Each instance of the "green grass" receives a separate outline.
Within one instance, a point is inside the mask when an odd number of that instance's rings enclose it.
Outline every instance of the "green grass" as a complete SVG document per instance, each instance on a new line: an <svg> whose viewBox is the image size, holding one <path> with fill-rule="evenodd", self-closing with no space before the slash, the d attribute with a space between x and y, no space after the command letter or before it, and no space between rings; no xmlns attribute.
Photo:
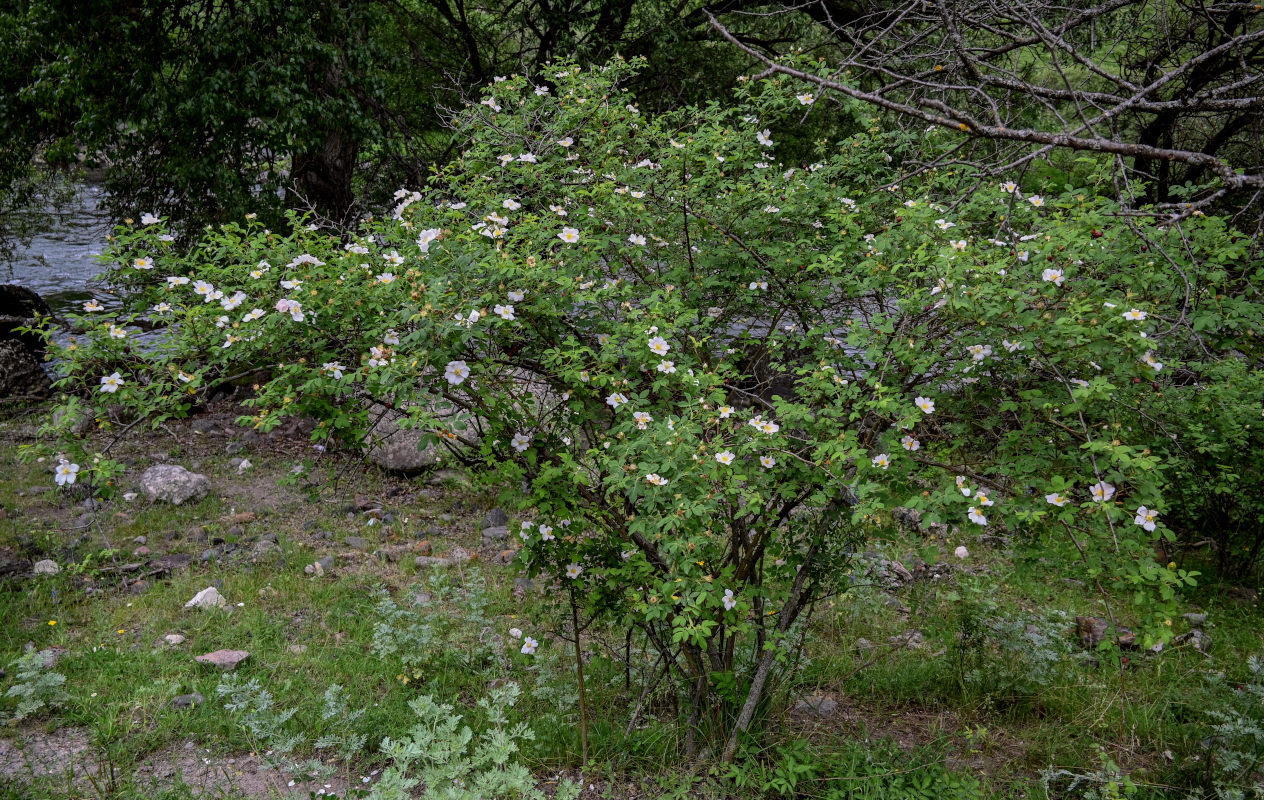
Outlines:
<svg viewBox="0 0 1264 800"><path fill-rule="evenodd" d="M403 606L412 585L427 583L407 552L390 565L345 547L346 536L362 536L375 547L406 547L432 526L435 550L478 546L478 524L494 493L456 483L441 487L387 477L332 461L316 468L315 486L339 486L311 493L276 486L306 453L274 447L247 454L256 466L247 476L236 476L227 456L196 440L181 447L181 462L197 458L216 486L212 496L184 508L111 501L89 529L67 531L84 509L64 495L30 490L51 483L41 467L18 460L14 425L0 426L1 545L33 559L52 556L64 568L58 576L8 579L0 584L0 662L10 663L26 648L65 648L56 670L65 675L71 700L24 730L83 729L98 761L115 770L109 797L191 797L189 786L148 787L133 778L142 762L191 740L225 754L262 751L215 694L221 676L192 657L221 647L251 651L239 675L257 679L275 696L276 707L297 709L289 727L308 735L301 756L319 755L309 744L341 723L321 717L321 696L332 683L341 685L369 740L364 752L338 768L349 779L383 766L376 743L406 731L414 719L408 701L423 691L468 712L492 680L517 679L526 691L516 713L538 731L522 758L541 774L578 767L579 737L570 645L551 638L548 593L513 594L514 569L476 563L446 571L454 587L467 586L475 571L485 577L486 621L473 624L466 596L416 612L415 619L441 622L446 639L426 652L380 657L373 652L378 586ZM1185 599L1210 613L1211 656L1180 647L1157 655L1132 654L1124 671L1071 647L1050 675L1035 682L1026 654L986 644L968 657L986 680L962 683L959 632L970 617L959 572L944 580L920 582L897 593L903 610L875 588L860 586L819 606L809 628L800 669L774 686L761 721L764 745L733 769L686 761L673 696L662 688L650 694L636 726L626 729L644 677L620 664L625 631L593 628L586 636L592 658L588 665L590 779L611 787L649 787L665 796L905 797L1045 797L1039 774L1051 766L1083 774L1099 769L1103 752L1142 785L1140 797L1197 797L1210 708L1227 702L1207 678L1222 672L1230 684L1246 679L1245 656L1264 650L1259 609L1198 588ZM997 613L1066 614L1061 641L1072 639L1069 620L1077 614L1104 614L1101 600L1086 584L1072 553L1019 542L1002 551L976 547L965 568L984 572ZM155 553L188 552L194 563L133 594L114 570L128 562L141 534ZM249 550L260 534L275 534L281 553L254 564L248 557L202 564L199 529ZM347 503L358 494L379 498L399 519L395 525L368 527L362 514L347 518ZM947 557L955 543L896 538L885 546L894 557L915 550L929 560ZM819 718L790 711L799 698L812 692L837 699L841 711ZM184 602L207 585L219 587L231 607L207 612L184 610ZM66 787L43 778L28 786L0 788L0 797L63 797ZM520 655L506 632L516 625L547 643L536 659ZM137 465L172 440L154 435L140 438L128 455ZM887 639L916 627L926 639L917 650L889 647ZM310 577L302 567L331 552L339 560L331 576ZM173 709L172 696L202 693L207 702L192 709ZM236 532L227 516L232 511L259 510L259 517ZM167 632L187 638L175 648L161 642ZM1116 601L1115 611L1127 620L1127 603ZM861 637L876 648L857 649ZM1189 628L1175 618L1174 633Z"/></svg>

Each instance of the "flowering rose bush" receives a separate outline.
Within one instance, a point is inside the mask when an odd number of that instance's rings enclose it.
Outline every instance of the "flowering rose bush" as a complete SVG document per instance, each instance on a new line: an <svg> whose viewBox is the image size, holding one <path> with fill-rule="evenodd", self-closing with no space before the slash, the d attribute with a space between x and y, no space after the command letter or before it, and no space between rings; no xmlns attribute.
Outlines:
<svg viewBox="0 0 1264 800"><path fill-rule="evenodd" d="M163 222L119 229L109 256L128 311L108 318L86 308L85 333L63 348L65 391L155 418L183 412L219 384L249 375L258 386L245 424L267 430L293 414L318 419L315 437L358 447L385 406L464 460L494 468L520 509L524 567L553 576L599 610L644 632L693 702L695 723L734 742L751 721L763 688L812 599L845 586L847 555L899 505L970 531L1017 529L1070 540L1096 581L1132 590L1159 633L1164 603L1191 574L1152 561L1154 540L1169 535L1166 474L1181 457L1168 428L1208 381L1259 387L1260 303L1241 298L1246 246L1219 218L1195 217L1170 224L1124 214L1092 189L991 183L962 194L963 175L934 171L901 186L889 185L902 161L938 144L880 132L858 107L846 107L860 133L840 142L821 142L809 163L785 165L777 157L778 132L817 110L778 81L748 82L732 104L650 116L618 87L638 65L617 61L592 71L561 63L540 77L505 79L455 121L467 146L423 188L399 192L397 207L351 234L295 226L285 235L248 220L210 231L185 255L162 242ZM141 346L132 342L138 319L169 323L165 336Z"/></svg>

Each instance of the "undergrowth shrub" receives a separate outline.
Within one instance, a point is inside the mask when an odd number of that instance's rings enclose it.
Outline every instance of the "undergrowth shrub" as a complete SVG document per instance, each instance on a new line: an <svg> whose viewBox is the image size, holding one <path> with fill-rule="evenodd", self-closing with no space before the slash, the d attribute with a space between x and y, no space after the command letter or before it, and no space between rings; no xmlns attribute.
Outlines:
<svg viewBox="0 0 1264 800"><path fill-rule="evenodd" d="M491 470L523 517L521 564L559 586L560 604L633 627L663 655L691 728L724 740L727 757L755 720L765 687L793 662L794 627L815 599L844 589L856 548L895 506L975 531L1019 527L1072 542L1090 580L1130 600L1143 645L1165 637L1177 588L1193 584L1195 574L1154 558L1155 542L1172 536L1174 483L1199 479L1185 456L1201 446L1189 420L1213 426L1261 414L1259 260L1225 218L1135 216L1109 200L1108 172L1087 161L1088 185L1019 185L943 169L893 184L908 163L943 150L944 139L885 132L857 104L830 106L861 132L841 141L819 141L809 163L780 164L776 140L816 105L777 79L744 82L733 101L651 116L619 87L641 64L616 60L588 71L567 62L498 83L452 120L464 149L425 186L400 190L396 208L353 231L329 231L296 217L289 232L270 231L251 218L209 230L190 252L175 252L159 219L119 228L111 240L108 278L126 297L125 311L107 318L86 306L79 333L55 348L68 413L85 408L107 428L111 404L155 424L186 412L218 387L247 376L258 387L242 423L264 431L297 414L317 419L314 439L359 450L388 412L425 433L424 443ZM111 460L89 461L62 413L63 450L89 478ZM169 325L163 338L140 345L134 334L140 321Z"/></svg>

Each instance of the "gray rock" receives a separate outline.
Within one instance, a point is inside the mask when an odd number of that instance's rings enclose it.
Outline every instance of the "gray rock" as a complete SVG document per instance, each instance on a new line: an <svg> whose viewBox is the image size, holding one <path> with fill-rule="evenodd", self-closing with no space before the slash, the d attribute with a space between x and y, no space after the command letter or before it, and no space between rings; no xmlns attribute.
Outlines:
<svg viewBox="0 0 1264 800"><path fill-rule="evenodd" d="M193 420L190 427L193 432L203 434L215 431L218 426L216 421L212 419L204 417L200 417Z"/></svg>
<svg viewBox="0 0 1264 800"><path fill-rule="evenodd" d="M306 565L305 569L305 573L310 575L321 576L332 571L335 561L333 555L324 557L313 563Z"/></svg>
<svg viewBox="0 0 1264 800"><path fill-rule="evenodd" d="M252 563L260 563L274 560L282 555L283 552L279 545L274 542L264 540L258 542L252 547L250 556Z"/></svg>
<svg viewBox="0 0 1264 800"><path fill-rule="evenodd" d="M353 536L346 538L344 541L347 546L366 553L371 547L365 538Z"/></svg>
<svg viewBox="0 0 1264 800"><path fill-rule="evenodd" d="M1173 644L1188 644L1200 653L1206 654L1212 645L1211 637L1200 629L1195 628L1187 633L1179 635L1173 639Z"/></svg>
<svg viewBox="0 0 1264 800"><path fill-rule="evenodd" d="M414 560L414 565L420 568L441 567L453 566L456 562L454 559L446 557L418 556Z"/></svg>
<svg viewBox="0 0 1264 800"><path fill-rule="evenodd" d="M366 439L368 446L367 456L370 461L385 469L406 474L419 472L434 466L438 459L438 448L432 443L422 447L421 442L425 432L419 430L402 428L399 423L407 417L401 412L374 402L369 409L370 419L377 421L369 430Z"/></svg>
<svg viewBox="0 0 1264 800"><path fill-rule="evenodd" d="M1208 616L1206 613L1199 613L1192 612L1188 613L1182 614L1182 618L1188 622L1193 626L1200 626L1206 623Z"/></svg>
<svg viewBox="0 0 1264 800"><path fill-rule="evenodd" d="M227 601L218 591L215 587L208 587L198 592L190 601L185 604L185 608L196 608L207 609L227 606Z"/></svg>
<svg viewBox="0 0 1264 800"><path fill-rule="evenodd" d="M233 671L251 655L248 651L236 650L218 650L194 658L199 663L213 666L223 671Z"/></svg>
<svg viewBox="0 0 1264 800"><path fill-rule="evenodd" d="M397 553L393 550L387 549L379 549L374 551L373 556L384 563L390 563L396 561L397 557Z"/></svg>
<svg viewBox="0 0 1264 800"><path fill-rule="evenodd" d="M180 709L184 709L191 708L204 703L205 699L201 693L195 692L190 694L182 695L173 698L170 704L173 708Z"/></svg>
<svg viewBox="0 0 1264 800"><path fill-rule="evenodd" d="M169 464L161 464L149 468L141 476L141 488L151 501L160 501L178 505L204 497L211 489L210 479L201 474L191 472L180 466Z"/></svg>
<svg viewBox="0 0 1264 800"><path fill-rule="evenodd" d="M509 519L507 513L502 509L498 507L493 509L483 518L482 527L485 529L507 526Z"/></svg>
<svg viewBox="0 0 1264 800"><path fill-rule="evenodd" d="M301 655L307 651L308 646L303 644L295 644L288 647L288 651L292 654Z"/></svg>
<svg viewBox="0 0 1264 800"><path fill-rule="evenodd" d="M186 637L180 634L174 633L163 636L163 642L170 646L177 646L186 641Z"/></svg>
<svg viewBox="0 0 1264 800"><path fill-rule="evenodd" d="M44 559L35 563L33 567L34 574L41 575L57 575L61 570L60 566L54 561L48 559Z"/></svg>
<svg viewBox="0 0 1264 800"><path fill-rule="evenodd" d="M143 535L140 535L133 538L132 542L137 545L147 545L147 537Z"/></svg>
<svg viewBox="0 0 1264 800"><path fill-rule="evenodd" d="M0 285L0 398L21 397L44 397L50 389L50 380L43 366L45 343L40 335L20 333L16 329L33 325L38 317L51 315L50 307L39 295L25 287L14 285Z"/></svg>
<svg viewBox="0 0 1264 800"><path fill-rule="evenodd" d="M793 708L793 712L824 717L832 715L838 708L838 703L831 698L814 695L809 695L798 702Z"/></svg>
<svg viewBox="0 0 1264 800"><path fill-rule="evenodd" d="M482 543L484 547L501 541L507 538L508 534L508 528L503 526L485 528L482 532Z"/></svg>

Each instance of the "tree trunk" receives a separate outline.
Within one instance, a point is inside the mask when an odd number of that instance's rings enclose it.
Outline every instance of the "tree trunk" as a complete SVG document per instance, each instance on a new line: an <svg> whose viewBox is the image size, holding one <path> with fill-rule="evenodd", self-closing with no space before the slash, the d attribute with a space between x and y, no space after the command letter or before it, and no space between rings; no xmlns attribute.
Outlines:
<svg viewBox="0 0 1264 800"><path fill-rule="evenodd" d="M320 146L308 152L294 154L292 169L292 177L295 187L290 205L299 208L309 207L322 216L338 223L348 223L354 204L352 181L360 143L348 137L341 131L335 130L327 132Z"/></svg>

